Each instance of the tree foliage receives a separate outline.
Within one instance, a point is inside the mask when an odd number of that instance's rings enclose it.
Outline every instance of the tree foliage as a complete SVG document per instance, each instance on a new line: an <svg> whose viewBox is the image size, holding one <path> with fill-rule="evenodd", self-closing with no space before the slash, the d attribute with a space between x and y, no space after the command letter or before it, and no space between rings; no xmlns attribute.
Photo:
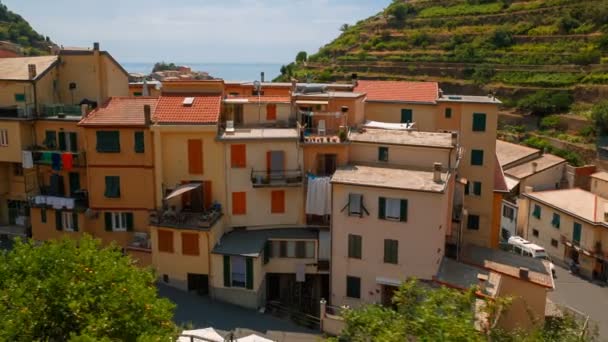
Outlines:
<svg viewBox="0 0 608 342"><path fill-rule="evenodd" d="M4 4L0 3L0 40L6 40L21 45L26 55L35 55L48 54L47 48L50 42L32 28L28 22L19 15L9 10Z"/></svg>
<svg viewBox="0 0 608 342"><path fill-rule="evenodd" d="M163 62L159 62L155 63L153 68L152 72L163 71L174 71L179 69L179 66L174 63L169 63L162 61Z"/></svg>
<svg viewBox="0 0 608 342"><path fill-rule="evenodd" d="M541 90L523 98L518 101L518 107L523 110L531 112L532 114L541 115L563 112L569 109L573 102L573 98L569 93L563 92L554 92L545 90Z"/></svg>
<svg viewBox="0 0 608 342"><path fill-rule="evenodd" d="M307 61L308 57L307 52L305 51L301 51L297 53L295 60L298 63L302 63Z"/></svg>
<svg viewBox="0 0 608 342"><path fill-rule="evenodd" d="M608 100L604 100L594 105L592 109L592 116L596 123L596 125L603 134L608 133Z"/></svg>
<svg viewBox="0 0 608 342"><path fill-rule="evenodd" d="M154 276L151 271L137 268L129 257L125 257L117 247L101 248L99 240L86 236L77 242L70 239L47 242L41 245L31 242L17 242L13 250L0 254L0 341L68 341L116 340L133 341L140 340L165 341L174 336L176 331L171 319L174 305L166 299L160 299L157 295Z"/></svg>

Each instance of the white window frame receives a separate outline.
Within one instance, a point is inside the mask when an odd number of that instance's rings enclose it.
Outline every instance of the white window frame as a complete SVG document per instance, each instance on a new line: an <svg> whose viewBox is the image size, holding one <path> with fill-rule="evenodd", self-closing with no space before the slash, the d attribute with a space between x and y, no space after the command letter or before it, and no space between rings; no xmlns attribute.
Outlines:
<svg viewBox="0 0 608 342"><path fill-rule="evenodd" d="M3 147L7 147L9 143L8 138L8 130L6 129L0 129L0 146Z"/></svg>
<svg viewBox="0 0 608 342"><path fill-rule="evenodd" d="M61 213L62 217L62 230L70 232L74 232L74 225L72 212L63 212Z"/></svg>
<svg viewBox="0 0 608 342"><path fill-rule="evenodd" d="M247 263L246 257L240 256L230 256L230 267L231 275L230 279L231 287L246 288L247 284L247 272L246 261ZM235 273L235 260L243 263L243 273ZM242 274L242 283L234 283L235 279L240 280ZM235 277L236 274L239 277Z"/></svg>
<svg viewBox="0 0 608 342"><path fill-rule="evenodd" d="M385 209L384 207L385 213L385 219L393 221L400 221L401 217L401 199L391 198L385 198ZM397 217L396 217L389 215L389 207L389 203L393 203L390 206L392 206L396 205L397 209Z"/></svg>
<svg viewBox="0 0 608 342"><path fill-rule="evenodd" d="M111 213L112 221L112 231L117 232L126 232L127 230L127 224L126 213L122 213L121 212L117 213Z"/></svg>

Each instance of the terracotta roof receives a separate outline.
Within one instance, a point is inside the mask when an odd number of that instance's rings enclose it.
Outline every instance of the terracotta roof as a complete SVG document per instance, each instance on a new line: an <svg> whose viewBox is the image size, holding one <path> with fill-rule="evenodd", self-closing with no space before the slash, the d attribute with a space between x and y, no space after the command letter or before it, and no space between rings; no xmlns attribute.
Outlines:
<svg viewBox="0 0 608 342"><path fill-rule="evenodd" d="M583 190L579 188L566 189L524 193L523 195L534 201L550 206L559 211L568 215L578 217L582 219L595 224L599 224L604 222L604 212L608 211L606 205L608 204L608 200L594 194L588 191Z"/></svg>
<svg viewBox="0 0 608 342"><path fill-rule="evenodd" d="M35 78L36 79L40 78L48 70L58 62L58 56L40 56L38 57L24 57L4 58L0 59L0 80L29 80L28 64L32 64L36 65L36 70L37 74Z"/></svg>
<svg viewBox="0 0 608 342"><path fill-rule="evenodd" d="M94 110L81 120L79 125L86 126L98 126L102 125L119 126L145 126L144 105L150 105L152 114L154 112L159 98L151 97L112 97L101 106Z"/></svg>
<svg viewBox="0 0 608 342"><path fill-rule="evenodd" d="M153 121L160 123L173 123L180 124L184 123L207 124L217 123L219 119L222 97L220 94L204 94L196 93L192 94L184 93L177 93L173 94L166 94L161 96L158 102L156 110L153 116ZM190 97L194 98L192 105L184 105L184 99Z"/></svg>
<svg viewBox="0 0 608 342"><path fill-rule="evenodd" d="M514 178L519 179L523 179L553 167L559 166L561 164L566 164L566 160L560 157L550 154L543 154L543 155L535 159L505 170L505 174Z"/></svg>
<svg viewBox="0 0 608 342"><path fill-rule="evenodd" d="M496 157L495 167L494 178L494 191L499 192L509 192L509 189L506 182L505 177L502 166L498 163L498 158Z"/></svg>
<svg viewBox="0 0 608 342"><path fill-rule="evenodd" d="M255 96L234 96L232 97L228 97L225 99L230 100L247 100L249 104L250 103L258 103L258 101L261 103L290 103L292 99L288 96L259 96L261 97Z"/></svg>
<svg viewBox="0 0 608 342"><path fill-rule="evenodd" d="M367 93L367 101L405 102L412 102L435 103L437 99L439 88L437 82L417 82L395 81L374 81L360 80L354 91L361 92Z"/></svg>
<svg viewBox="0 0 608 342"><path fill-rule="evenodd" d="M524 161L529 159L534 156L540 156L541 154L540 150L533 148L496 139L496 151L499 163L503 166L504 169L507 169Z"/></svg>

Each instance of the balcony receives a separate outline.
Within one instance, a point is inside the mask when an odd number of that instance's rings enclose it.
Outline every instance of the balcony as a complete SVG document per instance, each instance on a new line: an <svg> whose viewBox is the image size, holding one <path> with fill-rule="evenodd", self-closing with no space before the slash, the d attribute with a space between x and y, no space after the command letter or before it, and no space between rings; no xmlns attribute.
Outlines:
<svg viewBox="0 0 608 342"><path fill-rule="evenodd" d="M205 230L211 228L223 215L221 207L219 205L215 205L211 208L203 212L193 212L187 211L177 212L170 210L163 210L161 209L150 211L150 225L162 227L181 229L198 229Z"/></svg>
<svg viewBox="0 0 608 342"><path fill-rule="evenodd" d="M71 152L67 151L51 150L46 150L43 148L35 146L37 147L32 148L32 156L34 164L39 165L52 165L52 155L56 153L61 155L63 153L68 152L72 154L73 161L72 164L73 166L82 167L86 167L86 153L83 151ZM63 170L63 165L61 165L61 166Z"/></svg>
<svg viewBox="0 0 608 342"><path fill-rule="evenodd" d="M306 144L334 144L345 143L348 139L348 128L346 125L346 113L340 112L302 112L301 110L300 114L303 124L301 130L301 141Z"/></svg>
<svg viewBox="0 0 608 342"><path fill-rule="evenodd" d="M287 170L271 171L267 170L263 171L256 171L252 170L251 175L251 181L254 188L269 187L297 187L303 185L303 175L301 170Z"/></svg>
<svg viewBox="0 0 608 342"><path fill-rule="evenodd" d="M57 191L53 191L50 186L40 187L40 194L32 197L30 201L32 207L47 208L51 208L59 210L63 209L79 211L85 211L89 206L88 192L85 190L78 190L73 192L71 196L67 196Z"/></svg>
<svg viewBox="0 0 608 342"><path fill-rule="evenodd" d="M25 108L20 107L16 106L11 106L7 107L0 107L0 118L15 119L32 119L34 116L34 112L33 107L29 106Z"/></svg>
<svg viewBox="0 0 608 342"><path fill-rule="evenodd" d="M46 105L42 106L42 109L40 117L51 118L59 118L80 119L82 116L82 110L80 105L53 104L51 105Z"/></svg>

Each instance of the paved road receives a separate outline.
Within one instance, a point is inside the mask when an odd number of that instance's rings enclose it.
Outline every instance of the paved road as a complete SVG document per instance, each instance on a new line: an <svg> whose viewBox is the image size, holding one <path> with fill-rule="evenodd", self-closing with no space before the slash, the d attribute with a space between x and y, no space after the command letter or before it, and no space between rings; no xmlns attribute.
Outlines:
<svg viewBox="0 0 608 342"><path fill-rule="evenodd" d="M261 314L255 311L224 303L213 301L208 298L178 290L162 284L158 285L160 295L173 301L177 306L174 319L177 324L185 325L190 324L193 329L212 327L218 330L229 331L237 329L247 329L262 333L277 340L284 340L279 335L287 335L292 336L286 340L316 341L318 332L297 325L289 321L280 319L266 314Z"/></svg>
<svg viewBox="0 0 608 342"><path fill-rule="evenodd" d="M570 274L567 270L555 264L556 272L556 276L555 281L556 289L549 294L549 298L556 303L569 306L590 316L591 320L597 322L600 332L600 341L608 341L608 288Z"/></svg>

